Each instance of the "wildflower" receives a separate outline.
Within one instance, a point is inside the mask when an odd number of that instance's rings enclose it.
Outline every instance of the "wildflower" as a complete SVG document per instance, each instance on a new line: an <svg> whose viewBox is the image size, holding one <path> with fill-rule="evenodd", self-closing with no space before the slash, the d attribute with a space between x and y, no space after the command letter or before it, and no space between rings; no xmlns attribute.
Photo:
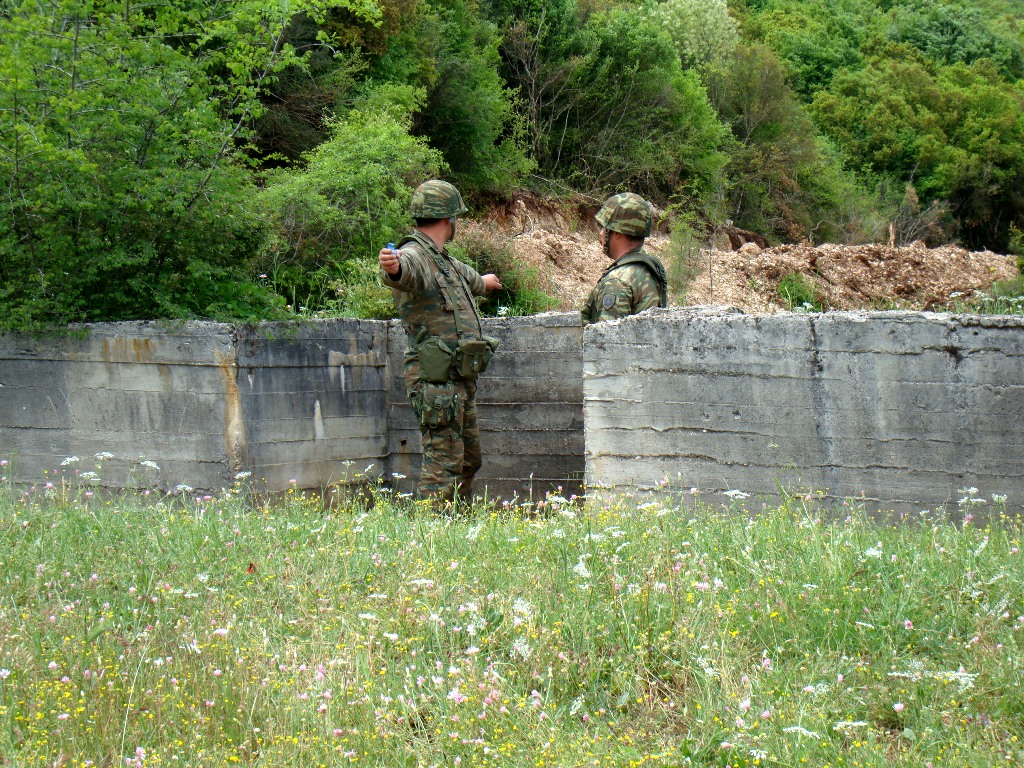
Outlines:
<svg viewBox="0 0 1024 768"><path fill-rule="evenodd" d="M449 691L446 698L456 704L460 704L464 702L467 697L462 694L460 690L456 687Z"/></svg>
<svg viewBox="0 0 1024 768"><path fill-rule="evenodd" d="M820 739L821 737L818 733L808 730L800 726L791 726L781 729L786 733L794 733L811 738Z"/></svg>
<svg viewBox="0 0 1024 768"><path fill-rule="evenodd" d="M213 634L218 636L223 637L227 635L229 631L229 628L219 628L215 630L214 629Z"/></svg>
<svg viewBox="0 0 1024 768"><path fill-rule="evenodd" d="M901 702L897 702L893 705L893 709L898 713L902 712L904 708L904 704Z"/></svg>
<svg viewBox="0 0 1024 768"><path fill-rule="evenodd" d="M843 731L857 729L866 727L870 724L865 721L839 721L833 725L834 730L842 732Z"/></svg>
<svg viewBox="0 0 1024 768"><path fill-rule="evenodd" d="M156 463L150 460L143 460L139 462L140 466L157 470L161 469Z"/></svg>
<svg viewBox="0 0 1024 768"><path fill-rule="evenodd" d="M907 630L912 630L913 628L913 624L911 620L908 619L904 621L904 628Z"/></svg>
<svg viewBox="0 0 1024 768"><path fill-rule="evenodd" d="M529 645L525 637L519 637L514 641L512 651L512 656L519 656L522 660L526 660L530 656L532 649Z"/></svg>
<svg viewBox="0 0 1024 768"><path fill-rule="evenodd" d="M732 500L740 500L744 499L749 498L750 494L739 490L728 490L723 493Z"/></svg>
<svg viewBox="0 0 1024 768"><path fill-rule="evenodd" d="M577 565L573 567L573 572L585 579L591 577L591 573L585 563L585 559L590 556L588 554L580 555Z"/></svg>
<svg viewBox="0 0 1024 768"><path fill-rule="evenodd" d="M11 672L9 669L3 668L0 671L0 680L6 680L10 676Z"/></svg>
<svg viewBox="0 0 1024 768"><path fill-rule="evenodd" d="M61 466L67 466L79 462L80 458L76 456L71 456L66 458L61 462Z"/></svg>

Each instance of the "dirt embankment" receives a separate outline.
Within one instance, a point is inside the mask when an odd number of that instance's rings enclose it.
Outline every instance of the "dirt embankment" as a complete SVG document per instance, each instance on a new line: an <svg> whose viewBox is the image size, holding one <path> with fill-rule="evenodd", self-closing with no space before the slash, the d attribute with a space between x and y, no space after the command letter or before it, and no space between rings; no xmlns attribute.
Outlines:
<svg viewBox="0 0 1024 768"><path fill-rule="evenodd" d="M952 307L952 297L962 301L1000 281L1017 277L1016 258L987 251L971 252L953 245L930 248L921 242L902 247L879 244L851 246L794 244L762 249L750 241L738 250L710 249L689 256L691 277L685 297L674 297L673 305L731 305L747 312L774 313L788 308L779 293L779 284L790 275L802 275L813 288L823 307L836 310L893 308L941 311ZM484 227L512 239L516 260L538 271L543 290L558 299L561 311L578 309L608 263L599 244L592 218L595 209L584 205L561 205L525 196L492 210L484 220L466 223L469 228ZM658 232L648 239L648 249L662 258L676 286L684 258L666 235Z"/></svg>

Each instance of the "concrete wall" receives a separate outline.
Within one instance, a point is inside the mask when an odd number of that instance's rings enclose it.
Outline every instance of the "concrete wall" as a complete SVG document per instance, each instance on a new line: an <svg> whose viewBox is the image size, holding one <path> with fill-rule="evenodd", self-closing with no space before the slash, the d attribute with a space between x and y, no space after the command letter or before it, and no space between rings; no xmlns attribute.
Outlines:
<svg viewBox="0 0 1024 768"><path fill-rule="evenodd" d="M493 496L539 498L548 490L579 491L585 474L589 485L657 489L666 478L674 489L697 487L707 496L733 489L768 494L783 486L827 492L832 498L861 497L874 506L931 508L961 498L960 488L977 487L979 495L1008 494L1010 508L1020 510L1024 494L1024 438L1020 433L1024 403L1024 318L888 313L753 316L713 309L662 310L581 330L575 313L487 320L487 331L501 340L499 352L479 383L478 402L485 462L479 481ZM304 324L224 325L212 323L127 323L90 326L85 335L53 339L0 335L0 458L12 461L1 473L23 483L93 470L110 487L220 489L244 469L269 490L323 487L379 475L408 491L419 469L419 435L400 376L405 337L397 322L339 320ZM82 461L61 467L69 455Z"/></svg>
<svg viewBox="0 0 1024 768"><path fill-rule="evenodd" d="M228 399L225 392L235 382L236 356L231 326L210 323L181 325L173 328L156 324L128 323L92 325L88 334L45 339L21 335L0 335L0 457L11 460L10 477L29 483L79 471L95 471L102 462L101 478L104 484L120 487L168 487L182 482L196 487L217 488L227 484L228 468L244 466L244 445L236 437L244 431L237 400ZM75 455L82 461L61 467L63 461ZM98 462L97 453L111 453L114 457ZM159 469L141 465L142 460L155 462Z"/></svg>
<svg viewBox="0 0 1024 768"><path fill-rule="evenodd" d="M778 485L826 492L831 498L863 497L872 508L927 508L956 503L965 487L976 487L980 495L1007 494L1009 507L1019 509L1024 498L1024 421L1024 318L959 316L899 312L750 316L710 308L659 311L585 329L584 380L587 480L594 485L658 488L666 478L674 488L698 487L705 496L733 489L755 494L774 494Z"/></svg>
<svg viewBox="0 0 1024 768"><path fill-rule="evenodd" d="M18 334L0 335L0 458L12 461L6 474L21 483L96 470L99 484L110 487L171 489L179 485L213 490L232 485L238 472L250 471L256 484L276 492L290 487L319 488L394 473L406 474L403 488L410 488L418 470L420 438L400 376L405 334L396 322L339 320L310 323L236 326L207 323L126 323L93 325L77 336L44 339ZM583 473L581 329L574 315L549 315L536 318L487 320L487 330L503 344L489 371L481 378L478 398L485 462L480 478L492 494L530 496L566 483L579 487ZM72 455L81 461L61 466Z"/></svg>

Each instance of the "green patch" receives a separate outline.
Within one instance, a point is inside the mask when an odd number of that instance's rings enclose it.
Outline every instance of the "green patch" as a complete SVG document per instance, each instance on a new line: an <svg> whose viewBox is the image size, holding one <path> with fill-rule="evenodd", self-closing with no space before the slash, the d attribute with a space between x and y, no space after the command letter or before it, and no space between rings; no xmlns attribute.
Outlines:
<svg viewBox="0 0 1024 768"><path fill-rule="evenodd" d="M778 294L788 309L792 311L815 312L821 312L823 308L818 296L818 292L812 281L804 275L797 273L790 273L782 278L777 288Z"/></svg>

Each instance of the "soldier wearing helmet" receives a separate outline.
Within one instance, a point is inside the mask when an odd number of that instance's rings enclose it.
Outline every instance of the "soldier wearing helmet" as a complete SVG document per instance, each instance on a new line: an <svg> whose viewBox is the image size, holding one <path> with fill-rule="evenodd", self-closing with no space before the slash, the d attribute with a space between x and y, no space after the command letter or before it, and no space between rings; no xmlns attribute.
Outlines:
<svg viewBox="0 0 1024 768"><path fill-rule="evenodd" d="M378 255L383 283L392 289L398 314L407 335L404 376L410 400L420 425L423 456L417 494L442 504L470 498L473 479L482 463L475 399L478 374L487 364L498 342L483 335L479 313L474 297L502 287L496 274L481 274L449 255L444 246L454 237L457 217L467 212L459 191L447 182L430 179L413 191L410 212L417 227L395 247L383 248Z"/></svg>
<svg viewBox="0 0 1024 768"><path fill-rule="evenodd" d="M652 307L668 307L668 297L666 271L660 260L646 253L643 248L645 238L650 235L653 215L650 203L633 193L621 193L609 197L595 217L601 228L599 233L605 254L613 260L591 292L581 313L584 324L619 318L638 313Z"/></svg>

